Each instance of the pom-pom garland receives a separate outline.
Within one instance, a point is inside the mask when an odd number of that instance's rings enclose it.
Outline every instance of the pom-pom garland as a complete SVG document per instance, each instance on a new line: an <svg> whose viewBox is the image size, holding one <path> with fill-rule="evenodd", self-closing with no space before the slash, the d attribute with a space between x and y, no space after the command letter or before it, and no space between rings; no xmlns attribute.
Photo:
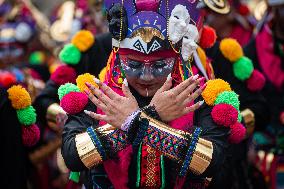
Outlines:
<svg viewBox="0 0 284 189"><path fill-rule="evenodd" d="M39 141L40 137L40 131L37 125L34 124L29 127L22 127L22 141L24 145L24 146L31 147L33 146Z"/></svg>
<svg viewBox="0 0 284 189"><path fill-rule="evenodd" d="M77 85L81 92L84 92L84 90L89 90L85 83L87 82L88 83L96 87L98 87L98 86L94 81L95 76L92 75L88 73L84 73L86 74L79 75L76 80Z"/></svg>
<svg viewBox="0 0 284 189"><path fill-rule="evenodd" d="M75 114L80 112L83 111L88 102L88 96L85 94L81 92L71 92L63 96L63 97L60 102L60 106L64 109L63 110L69 114Z"/></svg>
<svg viewBox="0 0 284 189"><path fill-rule="evenodd" d="M241 46L235 39L228 38L221 40L220 46L220 50L226 59L227 58L233 65L233 70L234 76L238 79L242 81L246 81L247 83L247 87L250 91L255 92L260 90L264 87L265 81L263 74L255 70L252 61L248 58L244 56L243 50Z"/></svg>
<svg viewBox="0 0 284 189"><path fill-rule="evenodd" d="M26 108L27 107L31 105L31 98L28 92L22 86L18 85L14 86L12 86L12 87L8 89L8 97L10 100L12 104L12 107L17 110Z"/></svg>
<svg viewBox="0 0 284 189"><path fill-rule="evenodd" d="M239 110L240 104L238 97L236 93L232 91L230 85L222 79L216 79L207 81L206 87L202 93L202 96L207 105L215 107L212 108L211 115L212 119L217 125L226 127L230 127L231 133L230 142L235 143L240 142L243 138L243 128L239 128L240 124L243 127L240 123L242 118ZM236 133L238 128L240 130L240 134Z"/></svg>
<svg viewBox="0 0 284 189"><path fill-rule="evenodd" d="M32 106L28 106L28 107L23 109L17 110L17 116L20 123L25 126L29 126L35 123L36 121L36 114L35 110Z"/></svg>
<svg viewBox="0 0 284 189"><path fill-rule="evenodd" d="M211 113L212 118L215 123L222 126L229 127L237 122L238 116L238 111L232 106L228 104L219 104L215 106L214 106Z"/></svg>
<svg viewBox="0 0 284 189"><path fill-rule="evenodd" d="M246 134L246 129L241 123L237 122L235 124L230 126L230 129L229 142L236 144L239 143L245 138Z"/></svg>
<svg viewBox="0 0 284 189"><path fill-rule="evenodd" d="M85 52L86 51L94 44L95 40L94 36L93 35L90 31L84 30L80 30L82 31L77 32L72 39L70 44L66 44L59 54L59 57L61 61L67 64L71 64L73 65L78 64L81 58L81 52Z"/></svg>
<svg viewBox="0 0 284 189"><path fill-rule="evenodd" d="M59 59L63 62L67 64L73 65L78 64L79 60L80 62L81 57L81 53L80 51L75 45L71 44L66 44L68 45L65 45L63 49L60 51L59 55Z"/></svg>
<svg viewBox="0 0 284 189"><path fill-rule="evenodd" d="M10 99L12 106L12 107L16 109L17 116L20 124L22 124L22 141L24 146L30 147L36 144L39 140L40 136L40 132L39 128L35 125L34 124L36 121L36 114L35 110L31 105L31 98L28 92L22 86L18 85L17 86L13 86L7 90L8 94L8 98Z"/></svg>
<svg viewBox="0 0 284 189"><path fill-rule="evenodd" d="M259 91L264 87L266 80L262 73L255 69L254 69L252 73L250 78L246 81L247 83L247 87L250 91L255 92Z"/></svg>
<svg viewBox="0 0 284 189"><path fill-rule="evenodd" d="M61 100L63 96L69 93L70 92L80 92L80 89L75 85L71 83L67 83L63 85L61 85L58 89L58 94L59 100Z"/></svg>
<svg viewBox="0 0 284 189"><path fill-rule="evenodd" d="M207 81L207 85L203 92L202 91L202 96L206 103L207 104L211 106L213 106L216 99L219 94L225 91L231 91L231 88L229 84L223 80L221 79L213 79L215 80L211 80Z"/></svg>
<svg viewBox="0 0 284 189"><path fill-rule="evenodd" d="M71 83L75 83L76 75L76 71L71 67L66 65L62 65L57 68L51 76L51 80L58 85L62 85L68 82Z"/></svg>
<svg viewBox="0 0 284 189"><path fill-rule="evenodd" d="M208 26L203 26L202 32L201 35L199 42L199 44L202 48L206 49L204 48L210 48L215 44L217 37L216 33L214 29Z"/></svg>
<svg viewBox="0 0 284 189"><path fill-rule="evenodd" d="M71 41L71 43L75 46L82 52L84 52L88 50L94 43L94 38L93 34L89 31L85 30L80 30L82 31L77 32L74 36Z"/></svg>
<svg viewBox="0 0 284 189"><path fill-rule="evenodd" d="M254 69L252 61L248 58L244 56L243 56L233 64L233 70L235 77L242 81L249 79Z"/></svg>

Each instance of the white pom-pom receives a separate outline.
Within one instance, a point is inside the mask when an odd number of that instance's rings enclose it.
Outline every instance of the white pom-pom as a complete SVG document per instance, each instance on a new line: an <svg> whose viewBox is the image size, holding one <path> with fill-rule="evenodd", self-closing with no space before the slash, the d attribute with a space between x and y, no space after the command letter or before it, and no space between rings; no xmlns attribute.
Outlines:
<svg viewBox="0 0 284 189"><path fill-rule="evenodd" d="M18 24L15 30L15 37L17 41L22 42L26 42L31 38L32 34L32 30L30 26L26 23L24 22L22 22Z"/></svg>

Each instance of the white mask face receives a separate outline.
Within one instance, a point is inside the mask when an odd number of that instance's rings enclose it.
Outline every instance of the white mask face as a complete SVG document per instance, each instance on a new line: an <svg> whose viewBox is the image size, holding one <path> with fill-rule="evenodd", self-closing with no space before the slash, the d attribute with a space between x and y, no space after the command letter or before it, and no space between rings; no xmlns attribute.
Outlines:
<svg viewBox="0 0 284 189"><path fill-rule="evenodd" d="M172 42L174 44L181 40L184 35L187 31L187 27L190 21L190 16L186 7L182 5L176 5L174 9L172 10L171 15L169 19L169 38Z"/></svg>
<svg viewBox="0 0 284 189"><path fill-rule="evenodd" d="M198 30L196 26L192 24L189 24L187 28L187 31L183 38L182 45L182 56L185 61L187 61L194 51L197 49L198 45L195 43L198 41L199 35Z"/></svg>

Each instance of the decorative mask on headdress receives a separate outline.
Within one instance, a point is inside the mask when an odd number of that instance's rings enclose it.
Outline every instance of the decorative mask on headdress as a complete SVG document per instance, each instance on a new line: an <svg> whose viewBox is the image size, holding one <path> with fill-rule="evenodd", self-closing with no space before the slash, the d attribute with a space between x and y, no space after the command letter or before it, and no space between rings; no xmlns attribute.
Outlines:
<svg viewBox="0 0 284 189"><path fill-rule="evenodd" d="M107 10L110 30L113 36L113 46L119 48L130 49L147 54L153 53L155 51L171 49L171 45L181 45L180 43L190 27L188 27L190 23L195 27L199 27L201 23L200 16L200 11L196 8L198 1L179 0L175 1L165 0L138 0L134 1L130 0L105 0Z"/></svg>

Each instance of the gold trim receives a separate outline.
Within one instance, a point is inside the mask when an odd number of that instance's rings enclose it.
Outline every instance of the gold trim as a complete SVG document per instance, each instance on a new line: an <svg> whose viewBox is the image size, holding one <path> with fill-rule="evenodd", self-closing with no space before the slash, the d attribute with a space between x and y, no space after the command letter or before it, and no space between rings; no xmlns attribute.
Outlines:
<svg viewBox="0 0 284 189"><path fill-rule="evenodd" d="M154 28L148 27L145 27L141 28L133 32L130 38L133 38L137 36L140 36L144 42L149 43L152 39L155 36L163 40L165 40L165 38L160 32L160 31Z"/></svg>
<svg viewBox="0 0 284 189"><path fill-rule="evenodd" d="M212 142L199 138L197 145L190 164L190 170L196 174L199 175L203 173L207 168L210 164L212 159L213 151L213 147Z"/></svg>
<svg viewBox="0 0 284 189"><path fill-rule="evenodd" d="M225 0L203 0L207 7L216 12L220 14L228 14L230 11L230 7L229 3Z"/></svg>
<svg viewBox="0 0 284 189"><path fill-rule="evenodd" d="M86 167L89 168L89 169L102 163L102 158L96 148L87 132L86 132L84 133L83 133L76 135L75 140L77 151L81 160Z"/></svg>

